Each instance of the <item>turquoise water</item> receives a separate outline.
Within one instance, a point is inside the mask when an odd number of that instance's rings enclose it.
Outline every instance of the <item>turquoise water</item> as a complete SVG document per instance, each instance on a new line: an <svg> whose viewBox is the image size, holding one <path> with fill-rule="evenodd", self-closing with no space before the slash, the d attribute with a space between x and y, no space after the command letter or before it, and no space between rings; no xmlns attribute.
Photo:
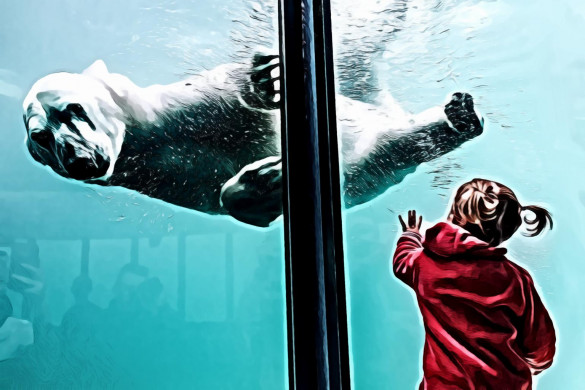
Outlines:
<svg viewBox="0 0 585 390"><path fill-rule="evenodd" d="M585 165L585 52L582 38L585 34L585 2L572 0L556 1L494 1L408 1L409 9L399 31L380 49L380 56L376 61L382 85L410 110L416 112L443 101L448 94L462 89L474 95L478 108L486 118L486 133L455 152L422 166L402 183L360 209L346 212L346 249L349 278L354 383L356 389L415 389L421 377L423 330L413 295L389 273L389 259L398 234L397 215L413 208L424 215L426 226L445 217L452 191L460 184L477 176L501 181L512 188L523 203L545 205L553 214L555 229L540 238L513 237L507 244L512 258L530 271L553 318L558 336L558 349L554 365L538 378L537 389L585 389L585 374L582 368L585 347L585 287L584 236L585 196L582 170Z"/></svg>
<svg viewBox="0 0 585 390"><path fill-rule="evenodd" d="M226 217L211 217L164 204L124 189L83 186L63 179L32 161L24 145L25 131L22 121L22 99L35 80L54 71L80 72L97 59L103 59L111 71L125 74L139 85L174 82L190 74L238 59L230 38L235 24L231 20L247 13L246 3L185 1L102 1L4 1L0 7L0 129L3 141L0 150L0 249L11 253L11 279L7 293L14 311L11 316L29 321L34 327L34 344L19 349L10 359L0 362L0 388L30 389L34 388L203 389L285 389L287 381L282 246L282 222L269 230L251 229ZM22 329L12 332L12 340L21 340Z"/></svg>
<svg viewBox="0 0 585 390"><path fill-rule="evenodd" d="M79 72L101 57L112 72L124 73L139 85L171 82L198 71L240 58L232 39L255 30L231 21L262 5L256 3L183 1L25 1L4 2L0 7L0 133L0 250L9 253L11 278L7 291L12 317L27 320L34 333L34 343L27 342L25 324L12 337L28 344L0 363L0 388L116 388L285 389L287 377L281 221L268 231L246 227L226 217L211 217L170 206L123 189L82 186L60 178L28 158L20 103L35 79L59 70ZM402 19L391 20L383 41L354 50L375 47L372 58L378 84L414 113L443 102L448 94L461 89L470 92L487 121L485 134L452 153L425 165L375 201L345 213L353 379L356 389L414 389L420 379L423 332L413 296L389 273L389 259L398 233L397 214L415 207L429 224L444 217L453 188L475 176L497 179L513 188L523 202L547 205L553 213L556 229L539 239L513 238L508 244L512 258L530 270L554 319L559 339L555 364L539 378L538 389L582 389L585 334L583 243L585 239L581 221L585 216L585 187L580 170L584 163L585 57L583 46L585 7L580 1L418 1L406 1ZM336 35L352 30L352 17L378 21L372 12L388 3L366 3L358 9L341 1L334 4ZM351 42L378 37L374 23ZM8 257L0 257L2 271Z"/></svg>

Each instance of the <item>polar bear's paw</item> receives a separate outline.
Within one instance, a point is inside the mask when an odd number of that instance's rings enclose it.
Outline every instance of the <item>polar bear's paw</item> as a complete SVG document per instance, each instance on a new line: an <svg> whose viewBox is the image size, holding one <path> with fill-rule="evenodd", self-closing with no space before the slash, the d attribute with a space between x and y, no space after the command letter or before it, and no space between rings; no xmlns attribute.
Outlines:
<svg viewBox="0 0 585 390"><path fill-rule="evenodd" d="M251 86L251 90L254 95L254 99L259 108L270 109L276 109L280 107L280 72L278 59L279 55L269 55L258 53L253 57L252 64L252 68L250 76Z"/></svg>
<svg viewBox="0 0 585 390"><path fill-rule="evenodd" d="M444 110L451 125L458 132L464 134L468 134L471 136L479 135L483 130L484 120L482 116L475 110L472 96L470 94L458 92L453 94L450 101L445 106Z"/></svg>
<svg viewBox="0 0 585 390"><path fill-rule="evenodd" d="M220 205L233 217L245 223L261 227L266 227L282 213L282 166L281 157L273 156L255 162L246 166L235 176L226 182L222 188L220 196Z"/></svg>

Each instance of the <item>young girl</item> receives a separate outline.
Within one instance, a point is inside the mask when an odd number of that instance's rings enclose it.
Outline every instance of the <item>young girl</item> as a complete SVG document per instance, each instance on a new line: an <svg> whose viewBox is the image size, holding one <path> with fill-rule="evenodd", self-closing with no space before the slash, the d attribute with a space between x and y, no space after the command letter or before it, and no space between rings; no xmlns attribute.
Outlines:
<svg viewBox="0 0 585 390"><path fill-rule="evenodd" d="M521 206L512 190L501 184L489 180L475 179L458 188L447 222L442 222L427 230L423 239L419 231L423 218L416 219L416 211L409 211L407 224L399 217L404 232L398 241L393 261L394 274L415 291L426 331L423 359L424 376L419 389L442 390L492 389L497 390L532 389L532 377L550 366L555 352L555 333L552 322L539 296L529 273L505 257L506 249L497 247L513 235L524 221L528 226L528 236L537 236L549 224L552 229L551 215L539 206ZM535 217L520 217L523 211L530 211Z"/></svg>

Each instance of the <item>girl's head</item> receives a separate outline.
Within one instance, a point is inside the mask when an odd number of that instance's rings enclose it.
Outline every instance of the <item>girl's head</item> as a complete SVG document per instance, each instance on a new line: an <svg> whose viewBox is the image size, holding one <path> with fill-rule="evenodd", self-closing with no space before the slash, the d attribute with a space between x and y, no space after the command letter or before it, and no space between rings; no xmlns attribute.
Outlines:
<svg viewBox="0 0 585 390"><path fill-rule="evenodd" d="M462 227L478 238L488 243L492 246L497 246L512 236L522 224L523 220L528 226L527 236L535 236L541 233L548 223L552 229L553 224L550 213L542 207L532 205L528 206L522 206L511 189L499 183L483 179L475 179L462 185L457 191L450 212L449 218L451 222ZM527 216L521 216L522 211L530 211L535 215L532 219Z"/></svg>

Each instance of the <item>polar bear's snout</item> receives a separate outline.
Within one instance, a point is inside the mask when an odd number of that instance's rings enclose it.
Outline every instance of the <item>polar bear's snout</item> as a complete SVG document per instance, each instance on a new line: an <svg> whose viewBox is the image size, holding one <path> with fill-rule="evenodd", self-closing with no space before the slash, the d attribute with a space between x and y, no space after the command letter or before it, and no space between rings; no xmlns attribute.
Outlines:
<svg viewBox="0 0 585 390"><path fill-rule="evenodd" d="M29 133L29 137L32 143L36 144L37 146L46 150L50 150L55 140L55 138L52 131L48 129L37 129L39 130L34 130Z"/></svg>
<svg viewBox="0 0 585 390"><path fill-rule="evenodd" d="M105 176L108 170L110 163L109 159L106 154L98 149L88 149L85 145L79 144L73 141L66 141L63 145L58 147L58 154L60 157L60 162L67 177L77 180L87 180L99 178Z"/></svg>
<svg viewBox="0 0 585 390"><path fill-rule="evenodd" d="M105 152L95 145L89 145L70 136L56 133L49 128L30 130L29 141L29 149L34 153L34 157L40 162L52 168L55 172L64 177L79 180L88 180L100 178L106 175L110 166L110 158Z"/></svg>
<svg viewBox="0 0 585 390"><path fill-rule="evenodd" d="M93 141L84 134L97 132L95 126L80 105L74 105L74 109L79 110L75 116L67 112L70 108L60 111L53 108L39 109L39 105L34 102L29 105L24 118L28 136L27 144L32 156L39 162L50 167L61 176L77 180L88 180L101 178L105 176L109 169L111 160L104 148L100 146L99 134L95 134ZM78 117L84 119L79 121Z"/></svg>

